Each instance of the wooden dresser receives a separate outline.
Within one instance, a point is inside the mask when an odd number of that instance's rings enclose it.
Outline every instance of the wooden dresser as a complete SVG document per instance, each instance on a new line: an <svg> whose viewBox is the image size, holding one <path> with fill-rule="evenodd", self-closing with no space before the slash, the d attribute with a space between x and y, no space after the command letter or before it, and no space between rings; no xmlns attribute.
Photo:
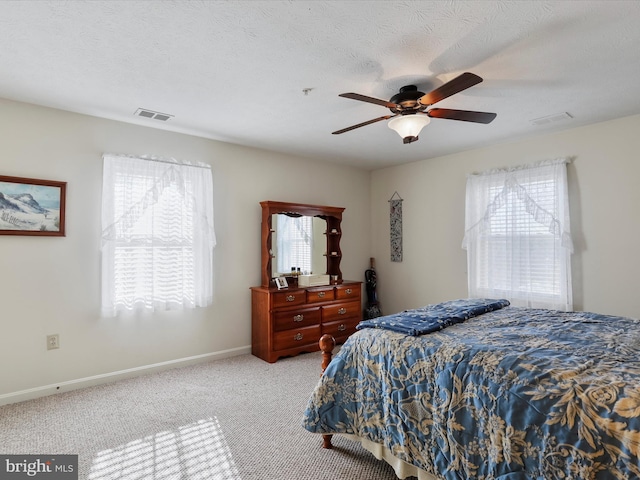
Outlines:
<svg viewBox="0 0 640 480"><path fill-rule="evenodd" d="M252 354L268 362L272 363L281 357L319 350L318 341L323 334L330 334L335 338L337 343L342 343L354 332L356 326L362 318L361 293L361 282L343 281L342 284L307 288L290 287L282 290L271 287L252 287Z"/></svg>

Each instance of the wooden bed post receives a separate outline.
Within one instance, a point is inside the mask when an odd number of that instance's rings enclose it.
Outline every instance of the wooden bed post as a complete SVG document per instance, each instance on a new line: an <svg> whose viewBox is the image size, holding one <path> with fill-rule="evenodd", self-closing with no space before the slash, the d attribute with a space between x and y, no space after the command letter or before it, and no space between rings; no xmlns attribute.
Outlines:
<svg viewBox="0 0 640 480"><path fill-rule="evenodd" d="M320 338L319 343L320 350L322 351L322 363L321 367L323 373L331 361L332 356L332 352L335 346L335 339L330 334L325 334ZM328 449L332 449L331 439L333 435L327 434L322 435L323 439L323 448Z"/></svg>

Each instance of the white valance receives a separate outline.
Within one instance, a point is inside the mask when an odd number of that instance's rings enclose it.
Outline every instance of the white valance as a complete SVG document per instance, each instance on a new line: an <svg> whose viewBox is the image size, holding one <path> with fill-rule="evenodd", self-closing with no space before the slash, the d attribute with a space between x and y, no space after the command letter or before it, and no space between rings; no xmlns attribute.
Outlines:
<svg viewBox="0 0 640 480"><path fill-rule="evenodd" d="M535 182L536 177L545 176L551 170L565 180L561 183L565 186L559 198L569 198L566 190L566 164L571 163L572 159L568 158L558 158L560 159L541 161L533 164L499 169L493 169L468 175L468 182L472 183L476 182L484 185L486 189L496 192L495 196L490 197L485 195L475 196L471 199L472 209L467 208L467 220L462 245L464 249L480 235L487 231L491 218L504 206L508 195L514 192L525 207L526 211L536 222L545 227L548 231L561 240L561 245L573 253L573 244L570 232L568 201L563 205L558 204L554 211L542 206L532 196L522 184L530 185Z"/></svg>

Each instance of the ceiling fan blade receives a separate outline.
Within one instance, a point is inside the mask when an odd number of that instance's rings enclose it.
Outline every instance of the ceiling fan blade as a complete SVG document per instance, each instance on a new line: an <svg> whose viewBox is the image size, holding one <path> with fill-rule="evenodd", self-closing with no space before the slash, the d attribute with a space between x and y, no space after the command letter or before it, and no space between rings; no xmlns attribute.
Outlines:
<svg viewBox="0 0 640 480"><path fill-rule="evenodd" d="M397 116L398 115L387 115L374 119L355 125L336 131L335 131L331 133L335 135L344 133L364 126L384 120Z"/></svg>
<svg viewBox="0 0 640 480"><path fill-rule="evenodd" d="M418 99L419 103L427 106L432 105L444 99L482 82L482 78L472 73L466 72L455 78L436 89L426 94Z"/></svg>
<svg viewBox="0 0 640 480"><path fill-rule="evenodd" d="M344 93L339 95L341 97L362 101L379 105L384 106L388 108L394 108L399 106L394 103L387 101L355 93Z"/></svg>
<svg viewBox="0 0 640 480"><path fill-rule="evenodd" d="M492 122L498 114L494 113L460 110L445 109L439 108L433 108L426 112L429 117L447 119L464 121L478 123L487 124Z"/></svg>

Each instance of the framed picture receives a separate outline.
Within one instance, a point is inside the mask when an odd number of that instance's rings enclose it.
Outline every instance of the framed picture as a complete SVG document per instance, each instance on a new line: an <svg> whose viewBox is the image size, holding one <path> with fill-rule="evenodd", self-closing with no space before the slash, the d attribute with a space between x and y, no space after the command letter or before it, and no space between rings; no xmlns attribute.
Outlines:
<svg viewBox="0 0 640 480"><path fill-rule="evenodd" d="M288 284L286 278L284 277L276 277L275 280L276 286L280 289L288 288Z"/></svg>
<svg viewBox="0 0 640 480"><path fill-rule="evenodd" d="M0 176L0 235L65 236L65 216L66 182L62 182L16 177Z"/></svg>

